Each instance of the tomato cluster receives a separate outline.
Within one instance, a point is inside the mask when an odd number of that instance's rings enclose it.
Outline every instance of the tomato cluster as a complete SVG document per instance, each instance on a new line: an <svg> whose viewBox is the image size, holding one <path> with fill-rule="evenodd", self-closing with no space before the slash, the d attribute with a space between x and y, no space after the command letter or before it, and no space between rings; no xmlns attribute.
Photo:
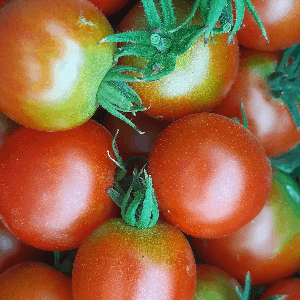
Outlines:
<svg viewBox="0 0 300 300"><path fill-rule="evenodd" d="M113 0L0 0L0 220L0 299L106 299L154 300L231 299L265 299L285 294L287 299L299 299L300 243L300 128L300 50L297 45L300 41L300 0L291 1L283 6L283 0L252 1L265 28L269 43L263 36L247 10L241 29L230 39L237 25L229 22L228 7L214 17L213 9L218 10L218 1L202 1L198 10L193 0ZM231 20L240 20L244 0L235 0ZM214 30L206 21L216 18ZM207 14L202 11L206 2ZM275 9L281 4L284 10Z"/></svg>

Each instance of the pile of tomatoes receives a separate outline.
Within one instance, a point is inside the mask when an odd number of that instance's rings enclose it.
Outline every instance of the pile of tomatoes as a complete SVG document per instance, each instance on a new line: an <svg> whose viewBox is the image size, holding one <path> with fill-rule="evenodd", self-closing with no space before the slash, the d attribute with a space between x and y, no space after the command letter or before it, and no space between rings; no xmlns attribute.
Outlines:
<svg viewBox="0 0 300 300"><path fill-rule="evenodd" d="M282 91L274 93L269 84L270 78L278 75L278 67L286 49L300 43L300 1L288 2L278 10L278 1L251 0L266 29L269 43L262 37L258 27L246 11L242 28L229 44L228 33L215 34L206 42L201 34L186 52L177 58L174 71L158 80L140 81L132 68L126 74L134 79L125 84L122 76L107 78L107 74L115 67L133 66L140 69L147 68L147 55L115 57L125 45L102 41L115 32L149 31L143 4L135 0L0 0L0 147L0 299L77 299L187 300L198 299L264 299L276 295L278 299L300 299L300 145L300 134L294 116L300 108L299 96L291 113ZM109 113L99 105L104 94L113 99L110 104L114 108L129 94L142 103L146 110L131 113L129 108L117 113ZM189 15L195 0L173 0L176 26L180 25ZM203 24L197 11L188 26ZM171 19L166 12L158 9L160 16ZM298 65L296 77L288 82L297 82L300 76ZM123 121L130 120L140 132Z"/></svg>

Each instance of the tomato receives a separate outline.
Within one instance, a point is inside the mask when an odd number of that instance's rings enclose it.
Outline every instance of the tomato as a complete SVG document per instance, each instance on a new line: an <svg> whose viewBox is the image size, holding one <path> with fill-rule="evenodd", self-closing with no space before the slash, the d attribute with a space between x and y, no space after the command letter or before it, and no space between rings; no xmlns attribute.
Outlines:
<svg viewBox="0 0 300 300"><path fill-rule="evenodd" d="M267 34L269 40L269 44L262 35L260 30L250 13L246 10L243 22L245 26L243 29L238 31L237 34L239 44L249 48L260 50L271 51L273 52L290 47L300 42L300 24L299 20L300 8L300 0L252 0L251 2L254 6L262 22Z"/></svg>
<svg viewBox="0 0 300 300"><path fill-rule="evenodd" d="M263 146L268 156L272 157L280 155L291 149L300 142L300 132L297 128L291 114L281 98L276 98L272 96L270 87L267 82L267 76L275 71L281 55L280 53L271 53L246 49L241 49L240 62L238 73L235 82L230 91L222 102L212 112L224 115L231 118L236 116L242 123L241 98L242 100L248 123L249 130L256 136Z"/></svg>
<svg viewBox="0 0 300 300"><path fill-rule="evenodd" d="M13 234L6 228L2 222L0 222L0 274L9 268L15 265L23 262L32 261L38 261L49 262L53 261L53 253L51 252L41 250L33 247L21 241Z"/></svg>
<svg viewBox="0 0 300 300"><path fill-rule="evenodd" d="M0 149L0 215L6 226L21 240L32 246L46 250L67 250L77 248L85 237L100 224L110 218L115 216L117 212L117 206L107 194L107 189L113 185L115 163L108 157L107 150L113 157L112 137L104 127L91 120L74 129L66 131L50 132L38 131L21 126L9 137Z"/></svg>
<svg viewBox="0 0 300 300"><path fill-rule="evenodd" d="M204 239L192 238L192 245L196 252L204 262L218 267L222 269L242 283L243 283L247 272L250 271L251 280L251 284L256 285L268 285L277 280L288 277L295 273L300 267L300 190L296 183L286 174L274 169L273 182L270 198L258 216L251 222L236 232L227 236L215 239Z"/></svg>
<svg viewBox="0 0 300 300"><path fill-rule="evenodd" d="M107 17L111 16L112 15L124 7L129 1L130 0L88 0L91 2L100 9L101 12Z"/></svg>
<svg viewBox="0 0 300 300"><path fill-rule="evenodd" d="M98 105L95 97L100 83L112 64L115 47L115 43L105 43L98 45L99 40L113 33L112 27L102 13L92 4L86 0L30 0L26 1L14 0L0 11L0 36L1 44L0 63L1 67L0 74L0 110L17 122L34 129L52 131L69 129L80 125L87 121L94 113Z"/></svg>
<svg viewBox="0 0 300 300"><path fill-rule="evenodd" d="M272 173L270 164L261 145L249 131L240 124L226 117L210 113L198 113L187 116L175 121L164 130L154 144L148 162L148 172L151 176L155 193L160 210L166 220L184 232L190 235L209 238L218 237L234 232L250 222L261 210L268 199L270 193Z"/></svg>
<svg viewBox="0 0 300 300"><path fill-rule="evenodd" d="M265 300L274 295L286 295L286 300L297 300L299 299L300 291L300 279L296 278L286 278L288 279L284 279L272 284L272 285L268 287L261 297L260 300Z"/></svg>
<svg viewBox="0 0 300 300"><path fill-rule="evenodd" d="M150 108L143 112L150 116L167 120L174 120L188 114L203 111L207 111L211 109L221 102L228 92L234 80L238 66L239 52L237 43L226 46L228 34L221 34L214 37L215 42L209 41L205 46L203 35L197 39L186 53L178 57L175 69L172 73L158 80L150 82L140 82L130 83L141 99L144 106ZM121 32L132 30L141 30L147 28L144 10L140 2L129 12L121 22L118 29ZM177 25L181 24L189 14L192 8L193 1L187 2L181 1L173 1L174 8L177 18ZM130 56L119 58L120 64L132 65L145 68L146 62L145 58L138 58ZM194 19L193 24L201 24L200 16Z"/></svg>
<svg viewBox="0 0 300 300"><path fill-rule="evenodd" d="M107 115L103 123L103 125L114 137L118 129L119 129L116 141L118 148L119 153L124 160L126 160L133 156L143 156L148 158L151 151L153 145L155 141L159 135L170 123L170 122L153 118L139 112L134 116L130 113L123 114L128 118L144 133L142 134L138 133L135 129L118 118L110 114Z"/></svg>
<svg viewBox="0 0 300 300"><path fill-rule="evenodd" d="M43 263L31 262L26 262L17 265L7 270L0 275L0 299L3 300L41 299L66 300L72 300L71 279L53 268Z"/></svg>
<svg viewBox="0 0 300 300"><path fill-rule="evenodd" d="M199 300L197 299L206 300L204 299L211 300L224 299L239 300L240 298L236 291L236 287L242 289L239 283L233 278L224 271L220 269L213 266L202 264L197 264L196 267L197 278L196 283L196 289L195 294L193 300Z"/></svg>
<svg viewBox="0 0 300 300"><path fill-rule="evenodd" d="M187 240L181 232L167 223L159 222L149 229L139 229L128 225L121 219L111 219L100 226L85 239L78 250L73 267L72 278L72 284L74 300L101 299L148 300L152 299L169 300L193 300L196 282L196 267L193 253Z"/></svg>

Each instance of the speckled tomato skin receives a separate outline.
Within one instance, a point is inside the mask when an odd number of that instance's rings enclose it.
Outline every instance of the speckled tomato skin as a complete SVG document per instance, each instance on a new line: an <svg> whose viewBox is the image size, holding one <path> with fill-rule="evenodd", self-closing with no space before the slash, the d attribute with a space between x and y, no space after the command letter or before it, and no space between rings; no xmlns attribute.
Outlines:
<svg viewBox="0 0 300 300"><path fill-rule="evenodd" d="M226 117L210 113L199 113L186 116L172 123L160 134L153 147L148 160L147 169L152 178L153 185L160 211L165 219L185 233L193 236L211 238L215 238L229 234L239 229L248 223L260 212L270 195L272 180L272 169L263 148L253 134L240 124Z"/></svg>
<svg viewBox="0 0 300 300"><path fill-rule="evenodd" d="M121 219L111 219L100 226L87 237L81 245L77 253L73 267L72 280L74 300L97 299L113 300L117 299L128 300L151 300L155 299L166 300L192 300L194 295L196 280L196 267L194 257L189 244L185 237L179 230L168 224L160 221L150 229L139 229L129 226Z"/></svg>

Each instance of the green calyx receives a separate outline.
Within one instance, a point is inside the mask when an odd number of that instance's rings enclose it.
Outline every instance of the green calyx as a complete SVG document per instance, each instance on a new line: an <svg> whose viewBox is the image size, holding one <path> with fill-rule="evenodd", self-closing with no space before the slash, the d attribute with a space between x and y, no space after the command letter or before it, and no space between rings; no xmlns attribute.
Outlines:
<svg viewBox="0 0 300 300"><path fill-rule="evenodd" d="M271 89L271 92L274 97L282 99L288 108L291 114L298 129L300 126L300 116L298 106L300 103L300 44L297 44L287 49L284 52L283 58L278 66L276 71L270 74L267 78L268 83Z"/></svg>
<svg viewBox="0 0 300 300"><path fill-rule="evenodd" d="M127 176L127 169L129 165L135 162L140 162L142 158L140 157L133 157L124 163L118 153L115 144L116 135L113 140L113 147L117 160L112 160L118 165L119 169L116 173L115 177L114 188L109 188L107 192L112 199L121 209L121 213L122 217L127 224L134 227L142 229L150 228L157 223L159 215L159 211L152 184L151 176L146 173L145 166L138 172L136 166L133 172L133 176Z"/></svg>

